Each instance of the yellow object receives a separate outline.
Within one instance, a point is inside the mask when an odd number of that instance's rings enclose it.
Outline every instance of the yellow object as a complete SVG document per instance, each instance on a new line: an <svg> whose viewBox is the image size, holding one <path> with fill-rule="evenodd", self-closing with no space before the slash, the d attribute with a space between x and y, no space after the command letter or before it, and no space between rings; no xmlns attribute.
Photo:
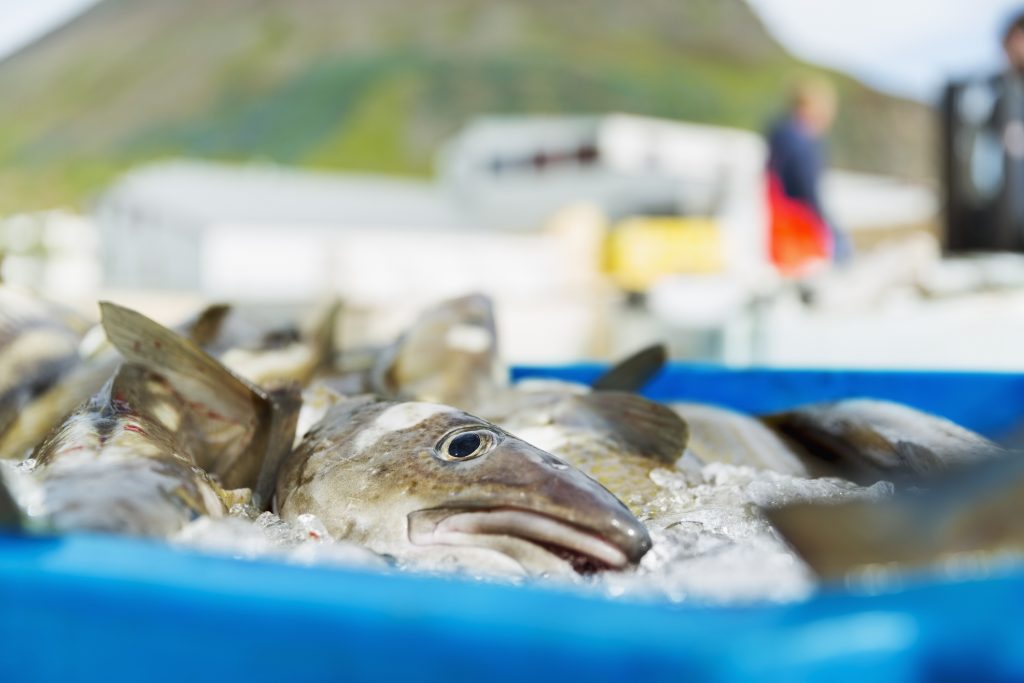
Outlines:
<svg viewBox="0 0 1024 683"><path fill-rule="evenodd" d="M706 274L720 271L723 266L723 250L720 230L714 220L703 218L665 217L640 217L624 220L612 228L607 244L607 268L610 275L619 286L628 291L642 292L658 279L667 275L683 273L692 274Z"/></svg>

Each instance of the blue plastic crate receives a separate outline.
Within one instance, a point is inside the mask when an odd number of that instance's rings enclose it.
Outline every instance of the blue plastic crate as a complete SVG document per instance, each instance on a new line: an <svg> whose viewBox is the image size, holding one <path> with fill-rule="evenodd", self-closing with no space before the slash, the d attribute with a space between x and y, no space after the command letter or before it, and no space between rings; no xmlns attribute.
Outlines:
<svg viewBox="0 0 1024 683"><path fill-rule="evenodd" d="M82 535L59 538L0 537L0 680L169 680L320 681L358 680L641 681L736 680L1024 680L1024 571L981 580L957 581L922 575L901 591L869 595L834 586L803 603L732 608L619 602L540 587L517 587L413 576L308 568L205 556L146 541ZM655 398L706 401L762 413L804 402L858 396L889 398L941 414L994 437L1008 432L1024 412L1024 376L1000 374L743 370L675 365L649 388ZM516 369L516 376L554 376L585 381L601 372L600 365Z"/></svg>

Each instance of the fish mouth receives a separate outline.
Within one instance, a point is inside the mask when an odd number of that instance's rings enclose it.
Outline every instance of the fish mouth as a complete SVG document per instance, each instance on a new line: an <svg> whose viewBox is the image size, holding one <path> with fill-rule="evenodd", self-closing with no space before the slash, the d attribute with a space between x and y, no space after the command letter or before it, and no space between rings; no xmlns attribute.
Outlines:
<svg viewBox="0 0 1024 683"><path fill-rule="evenodd" d="M529 543L567 563L578 575L589 576L603 571L624 569L635 564L639 557L631 550L624 550L595 532L536 511L512 507L490 508L492 509L468 508L420 510L409 515L409 537L411 542L418 545L490 545L478 542L485 537L505 537ZM512 555L499 545L496 550Z"/></svg>

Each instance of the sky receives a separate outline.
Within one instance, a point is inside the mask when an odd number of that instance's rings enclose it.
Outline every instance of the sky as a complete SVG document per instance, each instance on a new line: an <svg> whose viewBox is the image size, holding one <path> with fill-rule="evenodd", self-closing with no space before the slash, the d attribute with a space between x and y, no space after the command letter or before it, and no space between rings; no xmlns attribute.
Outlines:
<svg viewBox="0 0 1024 683"><path fill-rule="evenodd" d="M1024 9L1024 0L748 0L782 44L799 58L847 72L882 90L923 100L935 100L946 77L992 72L1001 66L998 36L1007 16L1015 9ZM96 0L0 0L0 57L14 51Z"/></svg>
<svg viewBox="0 0 1024 683"><path fill-rule="evenodd" d="M897 94L928 100L936 98L946 78L983 74L997 70L1003 65L1000 43L1003 26L1016 11L1024 11L1024 0L748 0L775 36L794 54L807 61L823 64L854 75L875 87Z"/></svg>

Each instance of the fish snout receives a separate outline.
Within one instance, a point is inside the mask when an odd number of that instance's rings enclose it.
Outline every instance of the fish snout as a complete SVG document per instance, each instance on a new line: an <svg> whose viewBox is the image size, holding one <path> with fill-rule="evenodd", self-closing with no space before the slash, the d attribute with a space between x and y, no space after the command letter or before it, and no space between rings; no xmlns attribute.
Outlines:
<svg viewBox="0 0 1024 683"><path fill-rule="evenodd" d="M652 542L648 530L616 496L598 482L559 458L524 442L518 442L515 447L519 455L520 462L513 470L520 480L517 484L528 492L525 501L529 510L567 524L614 547L621 554L624 561L616 563L615 569L629 565L636 565L651 548Z"/></svg>

